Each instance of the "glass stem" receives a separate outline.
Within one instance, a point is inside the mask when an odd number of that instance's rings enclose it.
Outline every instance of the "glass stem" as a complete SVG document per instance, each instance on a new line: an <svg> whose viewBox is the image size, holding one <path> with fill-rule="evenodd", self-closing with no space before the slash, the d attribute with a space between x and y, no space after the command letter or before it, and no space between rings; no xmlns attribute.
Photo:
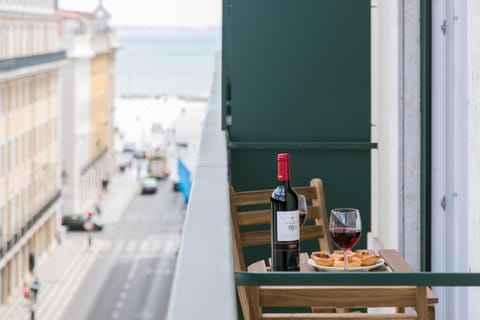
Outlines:
<svg viewBox="0 0 480 320"><path fill-rule="evenodd" d="M344 272L348 272L348 250L344 250Z"/></svg>

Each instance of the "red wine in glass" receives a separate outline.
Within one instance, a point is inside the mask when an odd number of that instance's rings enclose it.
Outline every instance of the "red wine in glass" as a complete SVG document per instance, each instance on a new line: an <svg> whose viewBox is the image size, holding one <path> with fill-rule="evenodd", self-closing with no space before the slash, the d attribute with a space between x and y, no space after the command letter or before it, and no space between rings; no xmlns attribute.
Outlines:
<svg viewBox="0 0 480 320"><path fill-rule="evenodd" d="M359 240L361 235L361 217L358 209L352 208L339 208L337 209L333 209L330 214L329 225L329 231L333 242L339 247L344 250L344 271L348 272L348 251L353 248Z"/></svg>
<svg viewBox="0 0 480 320"><path fill-rule="evenodd" d="M338 246L344 250L349 250L355 246L357 242L358 242L360 238L361 230L353 228L335 228L331 230L330 229L330 234L333 240Z"/></svg>

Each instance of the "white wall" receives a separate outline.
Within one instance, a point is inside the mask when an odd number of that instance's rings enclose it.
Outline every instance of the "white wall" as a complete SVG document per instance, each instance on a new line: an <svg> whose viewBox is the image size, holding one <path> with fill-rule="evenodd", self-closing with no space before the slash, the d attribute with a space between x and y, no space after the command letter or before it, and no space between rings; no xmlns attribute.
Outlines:
<svg viewBox="0 0 480 320"><path fill-rule="evenodd" d="M73 84L73 80L75 71L74 64L71 60L63 67L61 72L62 86L62 121L60 122L61 128L62 158L62 168L66 177L66 182L63 186L62 195L63 205L62 203L64 213L70 213L74 211L75 203L74 197L75 191L75 176L74 178L75 168L74 155L73 150L75 137L74 136L74 115L75 107L74 103L75 99L75 92Z"/></svg>
<svg viewBox="0 0 480 320"><path fill-rule="evenodd" d="M81 198L81 186L82 180L80 176L81 168L85 166L89 160L89 144L88 146L90 103L90 59L70 59L68 65L64 68L63 82L63 163L68 175L68 182L65 186L64 195L64 212L68 213L84 211L84 206L88 204Z"/></svg>
<svg viewBox="0 0 480 320"><path fill-rule="evenodd" d="M375 249L383 247L392 248L399 248L399 201L398 197L399 191L398 187L399 183L398 169L399 163L399 150L398 145L399 133L398 92L399 83L398 78L398 14L399 16L397 1L376 1L376 13L372 14L372 19L377 19L373 23L372 38L373 46L372 51L375 58L372 62L374 71L372 88L373 116L377 130L378 151L373 151L372 160L377 168L373 168L374 176L374 191L372 208L377 209L372 211L372 233L369 238L369 246Z"/></svg>
<svg viewBox="0 0 480 320"><path fill-rule="evenodd" d="M480 272L480 258L478 246L480 242L480 209L479 197L480 193L480 39L480 1L476 0L466 0L467 32L467 67L468 73L467 78L468 118L468 135L467 140L468 156L468 198L467 202L468 216L468 232L469 236L468 243L468 260L469 271L476 272ZM480 288L469 288L469 315L468 319L476 319L480 313Z"/></svg>
<svg viewBox="0 0 480 320"><path fill-rule="evenodd" d="M419 269L419 232L420 210L420 60L419 31L419 5L417 0L393 0L391 1L373 1L372 26L372 79L372 121L375 125L372 137L378 141L378 151L373 151L373 206L374 210L372 219L373 231L369 239L369 246L375 249L384 247L397 249L414 269Z"/></svg>

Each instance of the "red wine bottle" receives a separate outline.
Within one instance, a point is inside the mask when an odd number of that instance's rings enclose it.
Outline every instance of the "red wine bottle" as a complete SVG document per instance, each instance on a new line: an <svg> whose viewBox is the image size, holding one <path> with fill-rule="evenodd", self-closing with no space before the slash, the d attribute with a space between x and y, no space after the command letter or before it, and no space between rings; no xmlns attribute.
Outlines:
<svg viewBox="0 0 480 320"><path fill-rule="evenodd" d="M272 271L299 271L299 220L298 201L297 194L291 186L290 179L289 158L289 154L280 154L277 156L278 164L278 185L272 193L271 200L271 236L272 258Z"/></svg>

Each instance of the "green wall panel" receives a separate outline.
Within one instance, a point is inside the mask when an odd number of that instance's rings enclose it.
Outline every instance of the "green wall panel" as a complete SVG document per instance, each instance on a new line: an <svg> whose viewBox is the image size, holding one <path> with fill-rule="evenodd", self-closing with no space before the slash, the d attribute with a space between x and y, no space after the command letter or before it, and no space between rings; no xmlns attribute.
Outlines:
<svg viewBox="0 0 480 320"><path fill-rule="evenodd" d="M376 147L370 140L370 82L370 0L223 0L222 105L222 128L227 130L229 139L230 181L236 190L272 188L276 185L276 155L285 151L291 154L292 185L306 185L312 177L320 177L324 182L327 208L342 207L358 207L362 215L362 238L356 248L366 248L366 234L370 230L371 190L371 149ZM270 257L270 246L245 251L246 264ZM302 251L318 250L317 242L302 242ZM231 115L231 124L227 120Z"/></svg>
<svg viewBox="0 0 480 320"><path fill-rule="evenodd" d="M229 138L233 141L359 141L370 141L370 3L366 0L303 0L299 1L287 0L232 0L231 23L225 31L230 33L230 50L227 63L230 69L232 104L231 108L232 122Z"/></svg>
<svg viewBox="0 0 480 320"><path fill-rule="evenodd" d="M334 207L352 207L359 208L362 216L362 236L357 248L366 248L366 235L370 228L370 154L370 150L360 150L356 151L342 150L331 151L327 150L317 151L287 150L232 150L231 155L233 160L231 168L233 175L232 183L238 191L253 189L274 188L277 183L277 166L276 157L277 153L286 152L291 155L291 170L292 182L293 186L308 185L311 178L320 177L324 183L326 202L328 212ZM252 262L257 260L265 254L269 254L268 246L261 252L248 251L247 257ZM318 250L317 246L309 246L307 251Z"/></svg>

